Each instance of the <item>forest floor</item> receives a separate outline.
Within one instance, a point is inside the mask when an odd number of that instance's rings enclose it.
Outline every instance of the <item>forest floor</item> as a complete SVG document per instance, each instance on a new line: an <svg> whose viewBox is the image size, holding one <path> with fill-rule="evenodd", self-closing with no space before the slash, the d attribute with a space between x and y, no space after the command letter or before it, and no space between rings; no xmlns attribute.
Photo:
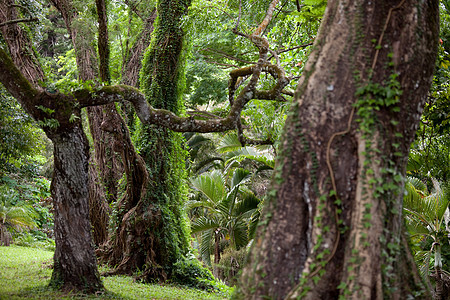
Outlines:
<svg viewBox="0 0 450 300"><path fill-rule="evenodd" d="M93 296L89 296L80 294L62 293L48 288L48 284L51 277L53 252L40 249L15 246L0 247L0 300L21 299L125 299L168 299L192 300L203 299L210 299L214 300L227 299L227 295L221 295L218 293L209 293L205 291L170 285L146 284L135 282L132 277L122 276L118 276L102 277L106 290L104 293Z"/></svg>

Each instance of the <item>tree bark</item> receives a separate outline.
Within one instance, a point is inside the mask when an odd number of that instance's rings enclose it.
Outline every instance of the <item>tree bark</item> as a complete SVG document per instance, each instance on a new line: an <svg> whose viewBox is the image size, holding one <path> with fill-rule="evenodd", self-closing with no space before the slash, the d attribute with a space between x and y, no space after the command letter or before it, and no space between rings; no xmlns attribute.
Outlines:
<svg viewBox="0 0 450 300"><path fill-rule="evenodd" d="M54 147L55 173L52 180L51 189L55 213L55 238L56 244L51 285L67 290L94 292L103 288L97 269L90 231L87 184L87 168L89 155L87 140L81 126L80 110L76 108L73 98L58 94L53 95L46 93L38 83L44 80L44 73L31 50L31 44L26 35L17 24L10 24L6 30L2 30L2 35L7 43L12 59L0 48L0 63L2 67L0 74L0 80L7 89L19 102L26 112L41 124L48 137L52 140ZM12 1L7 2L0 2L1 12L15 10ZM0 12L0 21L10 18L14 18L17 14L13 12L8 16Z"/></svg>
<svg viewBox="0 0 450 300"><path fill-rule="evenodd" d="M42 90L42 89L39 85L39 81L41 81L45 78L43 70L39 66L31 41L27 35L18 24L8 24L10 25L0 26L0 31L8 47L9 52L12 59L19 69L24 72L25 76L37 89ZM0 3L0 23L18 19L18 14L16 8L12 5L16 2L12 0L2 0Z"/></svg>
<svg viewBox="0 0 450 300"><path fill-rule="evenodd" d="M94 153L90 163L95 166L89 169L90 173L89 179L91 212L90 216L93 227L95 244L100 245L106 242L108 237L107 233L109 214L108 204L118 200L118 180L123 176L123 167L120 154L114 152L114 144L121 143L113 133L121 130L123 120L117 111L114 102L101 107L88 107L89 127L94 143ZM80 79L84 81L95 81L99 75L101 80L108 83L110 79L109 70L109 52L106 13L106 3L102 0L96 0L99 25L99 51L100 63L98 64L96 52L92 44L85 41L95 39L94 33L88 24L73 26L73 22L78 18L77 12L71 0L52 0L55 5L61 13L72 38L72 43L75 50L78 71ZM105 126L109 130L104 130Z"/></svg>
<svg viewBox="0 0 450 300"><path fill-rule="evenodd" d="M215 232L214 235L215 240L214 243L214 258L213 273L215 277L215 278L222 279L222 271L219 265L221 258L221 254L220 241L221 241L220 237L220 233Z"/></svg>
<svg viewBox="0 0 450 300"><path fill-rule="evenodd" d="M125 208L123 216L120 221L115 238L115 246L111 256L111 262L117 264L116 272L129 274L138 270L142 271L142 280L166 280L170 278L176 281L175 270L175 264L185 260L190 248L189 241L190 237L186 225L186 216L183 210L184 188L183 180L185 176L184 165L184 156L179 135L164 128L159 128L153 125L144 124L142 129L143 133L139 142L140 152L145 163L147 176L142 184L141 199L130 198L122 203L120 209ZM153 46L145 53L141 82L146 94L146 98L156 107L166 109L176 113L180 111L179 90L180 69L183 63L181 59L184 32L180 28L181 17L186 13L189 1L172 1L160 0L158 4L158 17Z"/></svg>
<svg viewBox="0 0 450 300"><path fill-rule="evenodd" d="M154 22L157 16L156 8L151 12L149 17L145 20L144 27L137 40L130 50L130 53L126 60L124 64L122 76L122 83L128 85L133 86L139 89L139 73L142 67L142 61L144 53L148 46L149 46L153 30L154 30Z"/></svg>
<svg viewBox="0 0 450 300"><path fill-rule="evenodd" d="M403 299L409 296L426 299L430 294L424 290L402 233L402 187L409 146L413 139L431 81L435 61L439 29L438 1L400 1L396 2L351 0L347 1L330 0L304 74L299 83L294 103L287 120L272 185L248 264L243 273L240 289L241 298L260 299L266 297L276 299L383 299Z"/></svg>
<svg viewBox="0 0 450 300"><path fill-rule="evenodd" d="M156 6L151 12L149 16L144 23L144 27L137 40L131 48L127 57L124 57L122 76L122 82L123 84L139 88L140 85L139 80L139 74L142 67L142 61L145 50L147 49L150 43L152 34L154 29L154 23L157 17ZM131 103L126 102L123 105L126 116L126 121L131 131L135 126L135 112L133 108Z"/></svg>
<svg viewBox="0 0 450 300"><path fill-rule="evenodd" d="M103 244L107 241L109 236L108 232L110 215L111 215L112 211L110 207L106 201L98 201L98 199L106 199L105 191L103 187L103 183L98 175L99 173L94 163L89 163L88 176L89 205L89 218L93 229L92 233L94 244L98 246Z"/></svg>
<svg viewBox="0 0 450 300"><path fill-rule="evenodd" d="M89 198L87 182L88 178L88 166L89 154L88 143L82 127L78 124L70 129L57 134L49 135L54 144L54 157L55 169L51 187L55 210L54 216L56 248L54 258L54 268L51 280L52 285L67 291L78 290L92 293L103 288L97 268L96 260L93 248L89 218Z"/></svg>

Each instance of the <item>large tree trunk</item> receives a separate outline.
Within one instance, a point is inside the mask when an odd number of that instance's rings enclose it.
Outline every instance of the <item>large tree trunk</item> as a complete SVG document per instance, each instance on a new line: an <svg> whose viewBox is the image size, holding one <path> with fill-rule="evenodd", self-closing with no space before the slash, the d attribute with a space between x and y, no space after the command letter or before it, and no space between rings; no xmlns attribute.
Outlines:
<svg viewBox="0 0 450 300"><path fill-rule="evenodd" d="M49 135L54 144L54 157L55 167L54 176L51 186L51 191L55 208L54 218L55 228L55 241L57 246L55 250L54 261L54 268L51 280L51 284L68 291L75 290L94 292L103 288L97 268L93 247L91 233L91 226L89 220L89 197L87 184L88 178L88 169L89 151L87 139L79 123L78 125L61 133Z"/></svg>
<svg viewBox="0 0 450 300"><path fill-rule="evenodd" d="M430 295L423 290L414 263L402 234L402 184L409 147L414 135L432 78L438 38L438 1L400 1L396 2L351 0L347 1L330 0L316 41L298 88L295 100L287 121L271 189L253 247L250 262L244 271L241 284L241 296L246 299L259 299L266 297L276 299L338 299L403 299L409 296L426 298Z"/></svg>
<svg viewBox="0 0 450 300"><path fill-rule="evenodd" d="M117 201L118 193L118 182L124 173L120 155L113 150L117 137L114 133L122 130L123 121L116 109L115 104L111 103L102 107L87 107L90 131L94 142L94 154L91 158L90 164L94 166L90 168L89 184L90 190L90 217L93 227L95 244L100 245L106 242L108 237L107 232L110 212L107 208L109 203ZM99 43L100 65L97 59L96 51L91 43L86 43L86 40L93 40L95 36L92 28L89 28L88 24L73 26L73 22L78 18L77 11L74 7L74 3L70 0L53 0L54 4L62 14L67 28L71 35L73 45L76 55L77 67L80 79L84 81L95 80L100 75L101 81L109 82L109 74L108 67L109 57L108 36L106 18L106 6L104 1L100 0L96 1L99 18ZM103 130L107 121L109 130Z"/></svg>
<svg viewBox="0 0 450 300"><path fill-rule="evenodd" d="M121 204L127 209L122 218L117 231L114 251L111 257L113 262L118 263L117 273L132 273L138 269L143 271L142 278L146 280L165 279L171 278L176 282L176 263L185 261L190 248L189 242L190 238L186 222L186 216L183 210L183 200L185 196L184 179L186 175L184 170L185 156L182 146L181 135L164 128L160 128L154 125L144 125L142 131L142 135L139 142L140 152L146 164L148 177L142 184L141 198L136 202L136 198L131 198ZM176 113L180 111L179 81L183 63L182 57L183 41L183 32L180 28L181 17L186 13L190 1L185 0L173 1L160 0L158 4L158 24L155 28L153 45L145 55L141 80L141 84L149 101L154 107L167 109ZM202 276L199 269L197 275ZM189 278L194 282L197 278Z"/></svg>
<svg viewBox="0 0 450 300"><path fill-rule="evenodd" d="M2 35L7 43L12 60L2 50L0 60L3 67L0 76L0 80L11 94L18 100L26 112L38 121L42 122L44 130L53 143L54 147L55 173L53 177L51 189L55 213L55 232L56 244L51 285L67 290L94 292L103 288L97 269L90 231L87 184L87 164L89 156L86 137L81 127L80 110L75 108L73 99L56 94L52 95L42 92L39 82L44 80L44 73L38 63L26 34L16 23L2 27ZM0 22L17 19L16 7L12 1L0 1ZM57 126L48 126L48 119L59 121ZM56 112L48 113L38 107L43 106ZM13 67L13 61L18 68Z"/></svg>

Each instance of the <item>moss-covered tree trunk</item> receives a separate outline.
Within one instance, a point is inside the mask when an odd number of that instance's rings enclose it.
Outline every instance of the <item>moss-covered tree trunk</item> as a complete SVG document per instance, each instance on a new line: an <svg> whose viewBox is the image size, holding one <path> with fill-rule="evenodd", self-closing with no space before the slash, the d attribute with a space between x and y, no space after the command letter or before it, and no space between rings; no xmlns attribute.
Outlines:
<svg viewBox="0 0 450 300"><path fill-rule="evenodd" d="M240 297L246 299L384 299L429 298L429 294L423 288L402 232L402 187L409 147L413 139L430 84L435 63L438 34L438 1L394 1L330 0L316 41L298 88L293 106L287 121L272 186L250 257L250 261L244 271L240 286Z"/></svg>
<svg viewBox="0 0 450 300"><path fill-rule="evenodd" d="M186 195L185 176L185 166L186 152L183 148L183 142L181 134L153 125L146 125L141 128L141 135L138 147L147 167L148 178L144 184L141 197L137 203L123 203L123 207L127 208L122 214L115 240L115 246L111 255L111 262L118 265L117 272L132 273L138 269L143 271L143 278L149 280L160 279L165 280L169 278L178 281L175 264L185 261L190 248L189 242L190 238L186 217L182 206ZM147 99L153 107L166 109L178 114L181 110L180 97L183 64L183 40L184 32L181 26L181 19L186 13L190 0L171 1L160 0L157 7L158 15L151 44L144 56L143 67L141 73L141 84Z"/></svg>

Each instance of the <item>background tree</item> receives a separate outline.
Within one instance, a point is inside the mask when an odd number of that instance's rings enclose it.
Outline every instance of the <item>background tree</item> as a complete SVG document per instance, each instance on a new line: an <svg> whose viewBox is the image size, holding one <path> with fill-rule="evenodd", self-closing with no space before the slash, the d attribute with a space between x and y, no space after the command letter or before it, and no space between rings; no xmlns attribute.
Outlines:
<svg viewBox="0 0 450 300"><path fill-rule="evenodd" d="M230 110L225 117L209 120L181 117L165 109L154 109L137 89L123 85L98 87L88 82L75 85L78 90L64 88L56 89L45 87L47 80L33 50L31 40L19 24L22 20L17 11L27 9L10 1L3 4L0 23L5 47L0 48L0 65L2 69L0 80L7 90L40 125L54 144L55 171L52 183L52 197L54 201L56 249L52 284L63 289L94 292L102 288L93 254L88 217L88 142L82 129L81 109L85 107L104 105L119 101L130 101L144 126L156 124L177 131L219 132L236 128L243 108L253 98L279 99L279 94L290 81L278 66L268 63L267 56L268 51L267 40L258 36L266 28L273 13L273 5L269 11L268 16L252 35L238 33L243 37L248 38L259 51L258 62L252 66L234 70L231 74L233 83L230 87ZM172 179L183 172L181 168L170 168L171 163L180 164L181 156L169 158L169 162L157 162L156 152L148 156L148 163L155 163L156 167L148 176L166 174L172 182L166 185L161 178L146 183L161 187L159 198L162 202L155 206L166 218L159 228L164 232L160 237L167 233L180 233L172 230L176 219L182 220L183 212L164 197L164 193L181 195L182 188ZM72 38L77 64L81 74L92 76L91 71L95 73L95 56L91 47L79 46L77 39L82 39L82 27L77 27L80 15L71 1L55 0L54 4L59 7ZM163 78L166 74L155 74L151 72L154 64L153 55L158 58L157 63L164 62L164 53L153 53L149 51L144 75L150 75L143 86L149 100L155 100L155 105L165 105L169 108L178 108L179 102L159 103L164 87L173 97L178 90L174 88L179 68L178 59L175 55L174 64L163 70L173 72L174 78ZM171 271L182 269L199 269L194 261L187 263L183 260L175 262L174 258L183 257L188 249L187 231L183 230L180 237L170 235L170 241L165 235L163 246L169 248L173 255L161 258ZM122 266L127 266L127 260L134 267L147 265L146 278L163 278L169 273L151 262L156 262L153 256L161 253L152 252L152 238L144 240L149 247L145 257L148 261L141 262L141 253L137 252L138 261L127 257ZM172 138L177 139L171 132L154 129L164 137L169 147L165 150L160 143L155 150L162 151L170 150L170 155L179 153L170 149L180 149L179 143L171 144ZM266 90L256 88L262 70L276 78L275 85ZM137 232L138 226L126 220L136 212L141 216L150 206L141 207L139 211L132 206L123 216L123 224L132 226L130 232ZM180 16L187 8L185 3L171 2L175 6L160 7L160 15L172 9ZM152 197L150 189L140 189L147 186L137 184L133 187L145 201L147 196ZM146 170L129 169L138 171L128 178L147 182ZM249 78L246 83L237 85L239 77ZM179 54L182 43L173 49ZM119 130L115 133L126 135L127 131ZM162 83L171 79L170 85ZM179 30L178 26L167 29ZM140 158L132 157L133 163ZM176 22L181 21L176 18L170 20ZM143 218L143 224L150 220Z"/></svg>
<svg viewBox="0 0 450 300"><path fill-rule="evenodd" d="M407 295L426 298L402 233L402 185L408 151L413 138L431 81L436 53L439 29L437 1L387 3L383 1L329 1L314 47L297 90L297 95L287 121L272 186L251 255L250 263L244 271L241 284L242 299L255 299L267 297L278 299L328 299L342 297L347 299L380 298L400 299Z"/></svg>
<svg viewBox="0 0 450 300"><path fill-rule="evenodd" d="M184 184L185 175L184 166L185 154L182 145L181 135L153 125L143 125L138 146L147 168L137 175L142 177L140 198L129 199L118 209L125 209L121 215L111 255L109 260L113 265L118 264L117 272L124 273L131 273L137 270L143 270L142 278L149 280L157 278L165 280L169 278L176 280L174 264L184 261L190 250L187 222L183 207L184 196L186 188ZM190 1L159 1L157 9L158 13L154 34L151 45L145 54L141 74L141 84L147 99L153 107L168 110L178 114L182 110L180 84L184 62L182 57L184 33L180 26L181 19L187 12Z"/></svg>
<svg viewBox="0 0 450 300"><path fill-rule="evenodd" d="M200 214L197 218L193 220L191 227L193 233L201 233L200 246L202 260L211 266L211 252L214 256L214 275L218 278L222 278L219 266L221 255L225 248L224 244L229 244L228 246L233 249L238 250L246 246L251 238L249 232L249 228L251 217L256 213L260 201L252 192L239 190L252 178L250 172L241 168L236 168L230 177L218 170L215 170L209 173L204 173L190 182L194 188L201 192L202 196L199 200L188 202L188 209L200 208L205 210L204 215ZM214 248L212 253L210 248Z"/></svg>

